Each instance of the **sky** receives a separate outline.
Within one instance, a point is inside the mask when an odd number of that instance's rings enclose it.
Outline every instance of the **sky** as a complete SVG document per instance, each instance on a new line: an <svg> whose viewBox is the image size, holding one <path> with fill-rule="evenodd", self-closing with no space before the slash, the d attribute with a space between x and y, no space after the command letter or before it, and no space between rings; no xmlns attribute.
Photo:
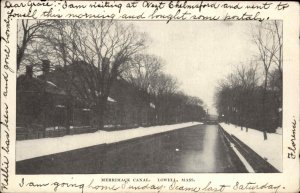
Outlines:
<svg viewBox="0 0 300 193"><path fill-rule="evenodd" d="M219 81L235 69L238 64L249 61L257 50L251 40L251 26L250 22L235 22L207 21L203 22L187 21L174 21L167 24L163 21L139 21L133 23L136 27L138 31L146 32L151 40L147 49L147 53L156 55L162 58L164 63L164 72L172 75L178 79L180 83L180 89L189 95L199 97L206 105L210 114L216 114L216 110L214 106L214 97L215 89Z"/></svg>

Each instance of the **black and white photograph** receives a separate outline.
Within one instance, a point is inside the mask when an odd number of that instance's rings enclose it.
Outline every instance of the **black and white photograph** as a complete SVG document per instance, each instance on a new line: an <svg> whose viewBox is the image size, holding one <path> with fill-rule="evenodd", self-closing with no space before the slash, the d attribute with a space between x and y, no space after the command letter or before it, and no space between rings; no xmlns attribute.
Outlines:
<svg viewBox="0 0 300 193"><path fill-rule="evenodd" d="M299 144L300 100L299 3L283 1L108 1L77 0L72 1L56 0L6 0L1 2L1 23L0 142L0 192L36 192L59 193L71 192L88 193L105 192L126 193L216 193L251 192L286 193L299 192Z"/></svg>
<svg viewBox="0 0 300 193"><path fill-rule="evenodd" d="M174 21L167 23L163 21L138 21L102 19L83 20L65 19L46 20L19 19L17 23L16 124L16 174L114 174L191 173L281 173L283 169L283 60L283 20L253 21Z"/></svg>

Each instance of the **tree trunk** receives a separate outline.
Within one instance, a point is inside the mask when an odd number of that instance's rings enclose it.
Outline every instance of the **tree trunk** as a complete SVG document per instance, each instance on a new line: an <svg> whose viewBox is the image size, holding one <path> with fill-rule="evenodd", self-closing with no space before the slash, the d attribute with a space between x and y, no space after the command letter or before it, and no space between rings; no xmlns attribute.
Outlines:
<svg viewBox="0 0 300 193"><path fill-rule="evenodd" d="M104 127L104 114L103 110L100 110L98 115L97 122L97 130L102 130Z"/></svg>
<svg viewBox="0 0 300 193"><path fill-rule="evenodd" d="M96 114L95 112L96 120L97 130L102 130L104 127L104 115L106 106L106 102L101 101L96 105L95 110Z"/></svg>
<svg viewBox="0 0 300 193"><path fill-rule="evenodd" d="M261 121L261 129L263 130L263 134L264 140L267 140L267 134L266 130L267 130L265 122L265 116L266 118L265 113L266 115L265 108L266 97L267 85L267 81L268 81L267 77L268 71L264 72L266 73L265 76L264 87L262 99L262 110L261 114L262 112Z"/></svg>
<svg viewBox="0 0 300 193"><path fill-rule="evenodd" d="M69 99L67 103L67 113L66 128L66 134L69 135L70 133L70 127L73 123L73 115L74 109L72 96L69 96Z"/></svg>
<svg viewBox="0 0 300 193"><path fill-rule="evenodd" d="M264 140L267 140L267 133L265 129L263 132Z"/></svg>
<svg viewBox="0 0 300 193"><path fill-rule="evenodd" d="M24 45L24 42L20 49L18 49L17 54L17 70L19 70L21 64L24 54L26 47L26 45Z"/></svg>
<svg viewBox="0 0 300 193"><path fill-rule="evenodd" d="M239 118L240 125L241 129L242 132L243 130L243 126L242 113ZM241 113L241 112L240 111L240 113Z"/></svg>
<svg viewBox="0 0 300 193"><path fill-rule="evenodd" d="M143 124L143 117L144 119L143 114L143 109L142 104L139 104L138 107L138 117L137 115L138 119L137 122L138 126L142 126Z"/></svg>

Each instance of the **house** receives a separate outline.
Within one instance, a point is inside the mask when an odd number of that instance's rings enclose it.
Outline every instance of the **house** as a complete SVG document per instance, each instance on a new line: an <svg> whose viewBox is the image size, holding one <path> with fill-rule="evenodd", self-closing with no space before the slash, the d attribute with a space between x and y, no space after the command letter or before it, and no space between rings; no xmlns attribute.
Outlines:
<svg viewBox="0 0 300 193"><path fill-rule="evenodd" d="M26 66L26 74L22 75L17 78L17 97L16 101L17 105L17 126L21 126L30 128L30 129L34 128L38 130L43 130L43 126L44 127L54 126L54 122L59 125L65 125L65 111L64 107L66 102L66 92L62 89L56 86L53 82L39 78L33 77L33 73L32 66Z"/></svg>
<svg viewBox="0 0 300 193"><path fill-rule="evenodd" d="M42 60L42 74L33 77L33 70L32 66L27 66L25 75L20 75L17 79L17 139L23 139L53 136L58 136L68 134L95 131L98 116L94 110L95 107L93 101L90 97L93 97L90 82L82 75L89 76L89 71L92 67L88 64L80 61L65 67L58 66L50 72L50 62L46 60ZM111 89L107 107L104 118L104 124L108 127L120 127L125 128L149 125L150 119L154 116L153 103L150 107L150 102L147 93L136 88L124 80L118 78L114 83ZM61 134L52 134L56 130ZM100 93L96 90L95 96Z"/></svg>

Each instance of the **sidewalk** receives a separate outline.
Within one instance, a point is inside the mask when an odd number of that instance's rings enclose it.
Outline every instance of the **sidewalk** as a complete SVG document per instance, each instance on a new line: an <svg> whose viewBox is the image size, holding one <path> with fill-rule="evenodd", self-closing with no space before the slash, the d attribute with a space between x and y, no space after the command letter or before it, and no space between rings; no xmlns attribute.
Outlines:
<svg viewBox="0 0 300 193"><path fill-rule="evenodd" d="M248 146L260 156L282 173L282 134L274 133L267 133L268 139L264 140L262 132L254 129L249 128L247 133L245 128L244 127L242 131L240 127L232 124L220 123L220 126L228 133L235 136L237 138Z"/></svg>
<svg viewBox="0 0 300 193"><path fill-rule="evenodd" d="M158 126L148 127L140 127L135 129L131 129L115 131L109 132L100 130L94 133L89 133L74 135L69 135L61 137L37 139L20 141L16 141L16 161L20 161L37 157L68 151L101 144L107 144L114 143L126 140L155 134L183 128L192 126L197 125L203 123L195 122L187 122L189 123L184 123L169 125Z"/></svg>

